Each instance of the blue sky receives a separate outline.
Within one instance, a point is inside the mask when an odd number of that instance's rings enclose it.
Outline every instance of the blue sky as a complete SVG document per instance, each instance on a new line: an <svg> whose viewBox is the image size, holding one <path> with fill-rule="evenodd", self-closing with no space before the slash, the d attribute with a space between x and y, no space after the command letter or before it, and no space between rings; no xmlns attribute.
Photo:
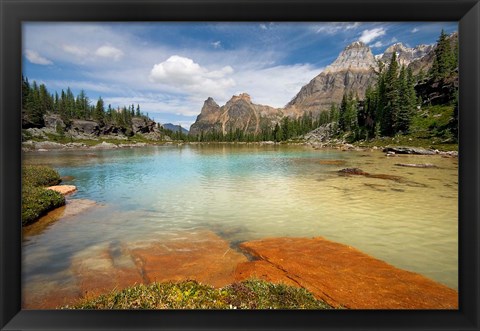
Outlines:
<svg viewBox="0 0 480 331"><path fill-rule="evenodd" d="M278 107L284 106L301 88L330 64L347 45L359 39L370 46L374 54L380 54L393 43L400 42L411 47L421 44L434 44L443 28L448 34L458 29L457 22L359 23L291 23L269 22L239 23L32 23L23 24L23 74L30 80L45 84L51 93L70 87L76 96L83 88L94 104L100 95L107 105L118 106L137 104L158 122L180 124L187 129L195 120L206 98L213 97L221 106L233 95L245 92L251 95L253 102Z"/></svg>

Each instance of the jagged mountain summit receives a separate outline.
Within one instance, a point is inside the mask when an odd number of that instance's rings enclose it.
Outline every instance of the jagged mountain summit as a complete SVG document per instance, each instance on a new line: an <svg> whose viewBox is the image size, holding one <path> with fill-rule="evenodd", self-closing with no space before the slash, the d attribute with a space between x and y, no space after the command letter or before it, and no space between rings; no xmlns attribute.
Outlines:
<svg viewBox="0 0 480 331"><path fill-rule="evenodd" d="M251 96L246 93L233 96L224 106L220 106L210 97L205 101L200 114L198 116L195 123L190 127L190 134L194 135L216 131L221 133L226 134L230 131L234 131L239 130L246 134L251 133L257 134L261 131L262 127L270 127L279 121L284 115L281 109L252 103Z"/></svg>
<svg viewBox="0 0 480 331"><path fill-rule="evenodd" d="M401 43L395 43L387 48L384 53L379 56L379 60L388 64L394 52L396 53L398 63L401 65L407 66L414 61L420 59L430 53L434 49L434 45L427 45L423 44L412 48L406 46Z"/></svg>
<svg viewBox="0 0 480 331"><path fill-rule="evenodd" d="M368 85L373 85L376 79L375 71L377 67L377 62L369 47L364 42L356 41L345 48L333 63L317 76L310 81L307 85L303 86L299 92L285 107L287 113L294 113L293 109L301 113L308 111L317 114L322 111L330 108L332 103L339 104L345 91L354 93L363 98Z"/></svg>

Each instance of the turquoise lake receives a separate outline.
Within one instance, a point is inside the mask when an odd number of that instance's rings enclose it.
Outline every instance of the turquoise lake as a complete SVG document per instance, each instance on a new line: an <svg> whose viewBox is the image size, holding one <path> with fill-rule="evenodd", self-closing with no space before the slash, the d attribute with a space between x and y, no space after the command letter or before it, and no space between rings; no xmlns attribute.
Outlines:
<svg viewBox="0 0 480 331"><path fill-rule="evenodd" d="M386 157L381 151L362 151L316 150L306 146L291 146L210 144L206 145L168 145L121 149L33 152L24 154L24 163L49 165L58 170L61 176L73 176L62 183L77 186L78 191L67 198L93 200L97 205L74 216L54 222L23 239L23 286L32 291L70 285L74 281L69 272L71 259L95 246L108 245L113 242L146 242L184 231L210 230L227 240L234 249L241 241L282 236L305 237L319 236L351 246L400 268L416 272L456 289L458 284L458 159L436 156L408 156ZM356 176L340 176L337 171L347 167L357 167L371 174L387 174L403 177L402 181ZM433 163L437 168L420 168L398 167L395 163Z"/></svg>

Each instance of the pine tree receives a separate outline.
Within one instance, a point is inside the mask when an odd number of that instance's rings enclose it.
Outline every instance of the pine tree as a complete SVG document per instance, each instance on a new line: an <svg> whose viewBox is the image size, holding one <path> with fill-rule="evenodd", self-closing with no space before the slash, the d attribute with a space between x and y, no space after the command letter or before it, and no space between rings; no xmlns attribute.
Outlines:
<svg viewBox="0 0 480 331"><path fill-rule="evenodd" d="M456 56L455 51L451 46L450 41L447 35L442 28L441 33L437 42L437 46L435 49L435 55L433 64L430 73L435 80L442 79L449 76L453 70L456 66Z"/></svg>
<svg viewBox="0 0 480 331"><path fill-rule="evenodd" d="M412 109L412 101L410 98L407 78L406 71L403 65L400 70L400 73L398 78L399 104L394 115L395 121L393 124L394 128L394 133L402 132L405 133L408 131L410 124Z"/></svg>
<svg viewBox="0 0 480 331"><path fill-rule="evenodd" d="M384 99L385 104L383 110L381 127L382 133L386 135L390 135L394 133L394 127L396 120L395 116L398 114L400 102L399 97L398 64L395 51L392 55L390 63L385 75L384 87L385 89Z"/></svg>
<svg viewBox="0 0 480 331"><path fill-rule="evenodd" d="M96 121L102 126L104 123L105 116L104 103L103 99L100 97L99 96L93 115L95 121Z"/></svg>

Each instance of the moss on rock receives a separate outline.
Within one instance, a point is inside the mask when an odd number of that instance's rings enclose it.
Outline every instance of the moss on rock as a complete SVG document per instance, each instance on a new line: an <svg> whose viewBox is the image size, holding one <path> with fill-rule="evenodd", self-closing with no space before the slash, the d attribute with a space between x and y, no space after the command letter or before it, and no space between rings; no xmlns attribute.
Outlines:
<svg viewBox="0 0 480 331"><path fill-rule="evenodd" d="M55 185L61 182L58 172L51 168L44 166L35 166L27 165L22 167L22 225L27 225L34 222L41 216L53 209L61 206L65 204L65 199L63 195L52 190L45 189L44 186Z"/></svg>
<svg viewBox="0 0 480 331"><path fill-rule="evenodd" d="M325 303L316 299L311 293L304 289L280 284L274 284L252 279L220 288L216 288L193 281L156 283L148 285L136 285L120 291L116 291L93 298L84 300L72 306L65 306L64 309L327 309L332 308Z"/></svg>

